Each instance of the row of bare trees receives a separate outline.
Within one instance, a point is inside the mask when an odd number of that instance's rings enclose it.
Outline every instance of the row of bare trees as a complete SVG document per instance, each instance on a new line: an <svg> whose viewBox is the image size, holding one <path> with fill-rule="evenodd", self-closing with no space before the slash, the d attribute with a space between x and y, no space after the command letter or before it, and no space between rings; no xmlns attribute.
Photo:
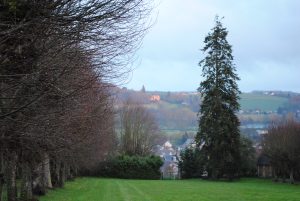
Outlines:
<svg viewBox="0 0 300 201"><path fill-rule="evenodd" d="M146 156L150 154L152 149L154 145L159 144L159 129L156 121L153 115L148 111L146 107L139 103L129 100L127 100L122 106L120 110L120 123L121 127L120 132L121 136L120 147L122 153L128 155L133 155Z"/></svg>
<svg viewBox="0 0 300 201"><path fill-rule="evenodd" d="M47 188L63 186L66 179L72 179L81 168L90 168L108 155L114 142L114 114L112 100L110 94L110 82L116 78L121 79L126 72L125 68L145 31L145 17L150 12L144 0L34 0L0 0L0 7L0 140L0 199L5 185L7 201L26 200L33 200L33 194L44 194ZM17 178L22 182L18 186Z"/></svg>
<svg viewBox="0 0 300 201"><path fill-rule="evenodd" d="M268 134L264 137L263 144L263 148L264 152L270 159L273 170L274 176L276 181L281 177L285 182L286 177L289 177L290 182L294 183L296 175L299 180L300 172L299 173L300 165L300 123L295 121L293 118L287 118L286 120L280 123L274 124L269 130Z"/></svg>

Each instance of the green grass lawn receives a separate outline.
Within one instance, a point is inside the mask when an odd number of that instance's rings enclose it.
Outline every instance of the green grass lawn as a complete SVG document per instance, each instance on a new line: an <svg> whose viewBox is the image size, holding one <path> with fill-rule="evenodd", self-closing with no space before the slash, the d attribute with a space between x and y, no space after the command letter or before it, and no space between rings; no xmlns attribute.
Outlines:
<svg viewBox="0 0 300 201"><path fill-rule="evenodd" d="M198 180L152 180L148 181L142 180L99 179L97 178L81 178L66 184L65 188L50 191L47 196L39 198L42 201L300 201L300 186L278 183L274 183L268 180L252 179L245 179L235 182L218 182Z"/></svg>

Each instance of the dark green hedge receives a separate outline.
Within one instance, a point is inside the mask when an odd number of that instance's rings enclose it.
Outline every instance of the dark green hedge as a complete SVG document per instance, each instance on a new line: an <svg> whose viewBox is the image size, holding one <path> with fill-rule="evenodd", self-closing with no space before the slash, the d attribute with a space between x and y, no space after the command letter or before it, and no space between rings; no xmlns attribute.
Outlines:
<svg viewBox="0 0 300 201"><path fill-rule="evenodd" d="M160 157L156 156L144 156L146 157L138 156L133 156L123 155L111 159L105 162L100 163L99 166L93 176L97 176L114 178L135 179L160 179L161 174L159 168L162 166L163 162Z"/></svg>

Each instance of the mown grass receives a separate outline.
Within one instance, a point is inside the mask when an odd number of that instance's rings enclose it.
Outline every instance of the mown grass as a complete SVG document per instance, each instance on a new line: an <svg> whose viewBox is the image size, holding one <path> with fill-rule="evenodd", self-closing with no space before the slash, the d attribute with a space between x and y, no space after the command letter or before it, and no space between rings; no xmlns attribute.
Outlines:
<svg viewBox="0 0 300 201"><path fill-rule="evenodd" d="M240 181L232 182L218 182L198 180L152 180L148 181L142 180L100 179L98 178L81 178L69 183L62 189L51 190L48 195L40 198L41 201L300 201L300 186L278 183L274 183L268 180L252 179L241 179Z"/></svg>

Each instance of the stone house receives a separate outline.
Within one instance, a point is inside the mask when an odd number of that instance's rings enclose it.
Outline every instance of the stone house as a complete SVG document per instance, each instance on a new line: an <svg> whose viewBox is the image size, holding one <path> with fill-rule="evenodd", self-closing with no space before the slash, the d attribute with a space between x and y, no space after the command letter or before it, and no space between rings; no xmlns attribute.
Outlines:
<svg viewBox="0 0 300 201"><path fill-rule="evenodd" d="M164 179L175 179L179 178L178 159L176 154L178 153L173 149L172 144L168 141L161 146L157 146L154 154L160 156L163 161L163 164L160 169L161 173L161 178Z"/></svg>

